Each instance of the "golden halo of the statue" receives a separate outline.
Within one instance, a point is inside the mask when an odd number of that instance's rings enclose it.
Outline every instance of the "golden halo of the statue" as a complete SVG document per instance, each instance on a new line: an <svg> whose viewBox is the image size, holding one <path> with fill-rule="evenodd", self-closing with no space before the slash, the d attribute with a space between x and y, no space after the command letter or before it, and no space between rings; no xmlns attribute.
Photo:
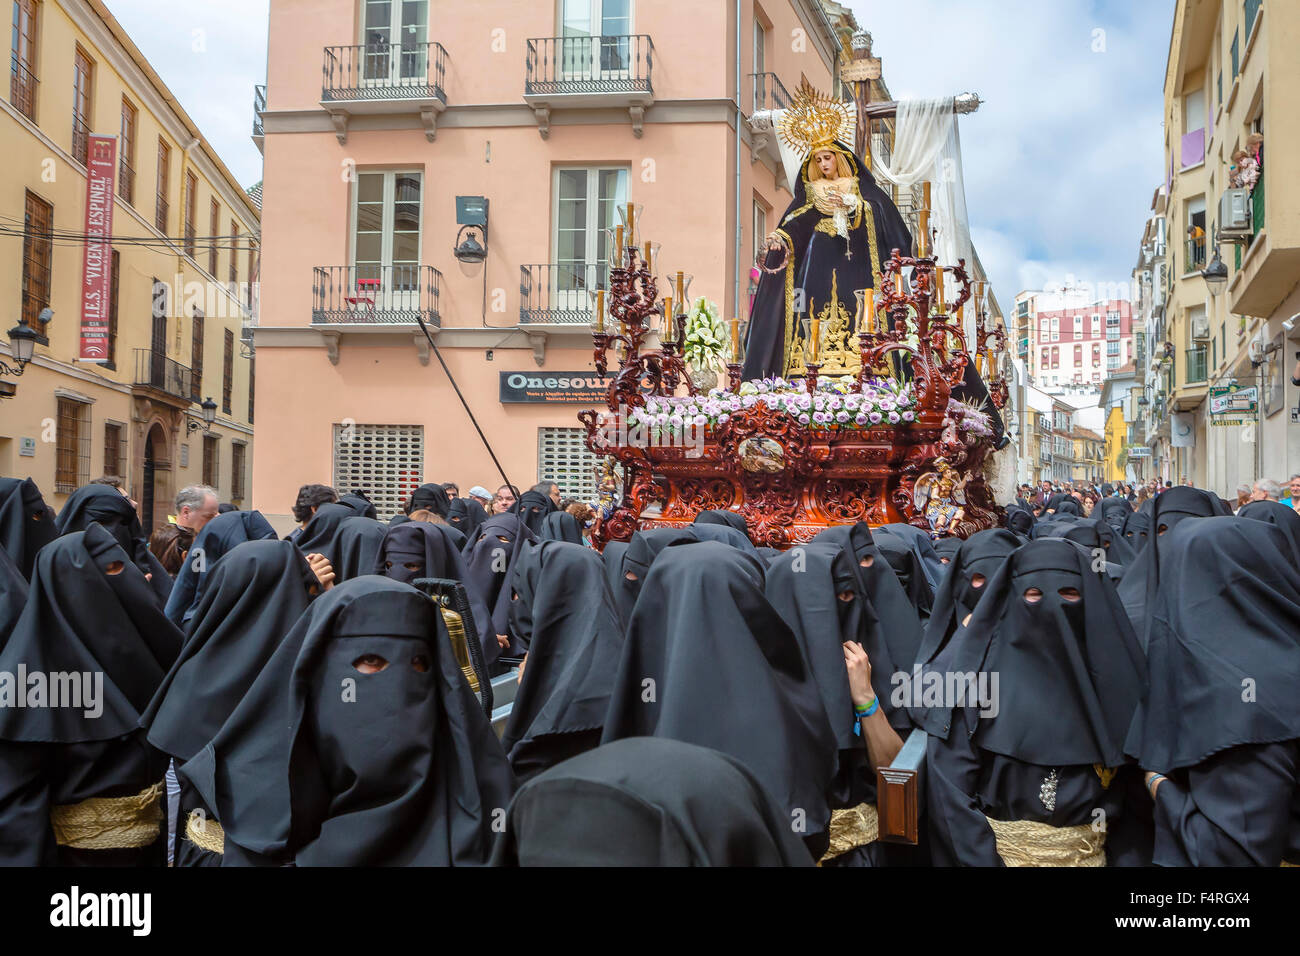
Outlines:
<svg viewBox="0 0 1300 956"><path fill-rule="evenodd" d="M803 157L807 157L817 148L825 147L837 141L847 142L853 130L853 117L850 105L820 92L814 88L804 79L791 102L777 123L777 132L781 140Z"/></svg>

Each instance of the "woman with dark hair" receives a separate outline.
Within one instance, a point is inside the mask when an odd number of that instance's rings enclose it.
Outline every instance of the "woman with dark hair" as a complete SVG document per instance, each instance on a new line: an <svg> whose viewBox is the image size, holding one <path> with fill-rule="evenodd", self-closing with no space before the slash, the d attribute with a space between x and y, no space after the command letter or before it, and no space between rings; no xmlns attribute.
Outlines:
<svg viewBox="0 0 1300 956"><path fill-rule="evenodd" d="M1300 579L1287 534L1266 522L1221 516L1183 522L1157 540L1162 555L1160 588L1149 609L1147 652L1150 681L1131 726L1125 750L1139 760L1155 809L1155 864L1167 866L1255 866L1300 865L1300 830L1295 809L1300 806L1300 612Z"/></svg>
<svg viewBox="0 0 1300 956"><path fill-rule="evenodd" d="M424 866L485 864L493 847L493 810L509 806L513 785L507 760L457 661L437 607L428 596L405 584L367 575L338 586L312 603L282 642L220 731L180 772L220 821L224 832L223 865L293 864L300 866Z"/></svg>
<svg viewBox="0 0 1300 956"><path fill-rule="evenodd" d="M73 674L76 699L51 698L34 707L29 694L26 707L0 706L0 864L32 866L165 866L167 858L163 803L166 757L147 743L140 717L180 651L183 637L164 615L147 580L113 534L93 521L84 532L70 532L42 549L33 572L28 600L0 653L0 673Z"/></svg>
<svg viewBox="0 0 1300 956"><path fill-rule="evenodd" d="M179 572L187 553L193 544L194 534L189 528L173 524L167 524L154 531L150 538L149 546L150 550L173 579Z"/></svg>
<svg viewBox="0 0 1300 956"><path fill-rule="evenodd" d="M725 753L671 739L640 737L612 742L563 762L526 783L511 803L493 861L498 866L550 867L559 866L810 866L812 862L785 815L750 769Z"/></svg>
<svg viewBox="0 0 1300 956"><path fill-rule="evenodd" d="M301 487L292 510L293 516L300 526L286 536L286 540L295 541L299 538L308 523L321 505L336 503L339 499L337 493L332 487L321 484L308 484Z"/></svg>

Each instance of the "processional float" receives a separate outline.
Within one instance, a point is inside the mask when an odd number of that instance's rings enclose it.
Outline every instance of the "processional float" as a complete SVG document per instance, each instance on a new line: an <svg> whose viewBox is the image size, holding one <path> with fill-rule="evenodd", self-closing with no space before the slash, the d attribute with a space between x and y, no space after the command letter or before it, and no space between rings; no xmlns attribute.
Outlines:
<svg viewBox="0 0 1300 956"><path fill-rule="evenodd" d="M852 329L834 302L820 310L811 302L794 327L792 361L785 378L743 381L739 320L730 319L730 356L725 383L705 391L692 377L686 361L687 275L666 276L667 292L661 299L656 275L658 246L639 235L640 205L620 208L621 225L613 229L608 288L594 294L593 361L601 375L609 374L611 349L617 363L603 408L580 412L587 448L607 461L601 487L606 499L592 536L598 547L646 528L685 526L704 510L726 509L742 516L752 541L781 549L808 540L828 526L864 521L876 525L903 521L938 535L965 536L998 523L999 513L984 473L995 440L987 411L954 397L971 362L988 383L989 400L1000 410L1009 391L1000 371L1007 344L1004 328L991 324L962 261L943 265L929 247L930 183L925 183L915 250L894 249L881 273L880 289L855 290L857 308ZM866 122L897 104L868 104L858 82L856 142L860 151ZM973 341L968 341L964 310L974 307Z"/></svg>

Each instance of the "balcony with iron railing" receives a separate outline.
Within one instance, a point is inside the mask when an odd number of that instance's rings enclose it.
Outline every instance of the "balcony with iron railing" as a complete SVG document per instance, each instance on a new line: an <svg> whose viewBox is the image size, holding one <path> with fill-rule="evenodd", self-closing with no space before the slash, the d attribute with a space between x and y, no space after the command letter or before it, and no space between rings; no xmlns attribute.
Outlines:
<svg viewBox="0 0 1300 956"><path fill-rule="evenodd" d="M417 42L403 38L402 42L374 41L365 44L325 47L323 59L321 105L331 114L340 143L346 142L348 122L352 115L395 114L418 114L430 142L435 138L437 117L446 107L445 87L446 51L439 42Z"/></svg>
<svg viewBox="0 0 1300 956"><path fill-rule="evenodd" d="M260 148L264 138L264 127L262 114L267 110L266 85L256 85L254 93L254 110L252 136L255 142Z"/></svg>
<svg viewBox="0 0 1300 956"><path fill-rule="evenodd" d="M764 161L774 173L781 168L780 148L773 120L774 111L787 108L791 100L789 93L774 72L749 74L750 86L749 99L745 105L748 110L748 124L751 135L751 148L754 156Z"/></svg>
<svg viewBox="0 0 1300 956"><path fill-rule="evenodd" d="M750 114L766 111L784 110L788 107L792 99L788 91L775 73L766 72L749 74L751 93L748 105Z"/></svg>
<svg viewBox="0 0 1300 956"><path fill-rule="evenodd" d="M1199 238L1192 238L1185 241L1185 263L1184 274L1189 274L1204 269L1206 264L1206 240L1203 236Z"/></svg>
<svg viewBox="0 0 1300 956"><path fill-rule="evenodd" d="M322 102L358 105L358 101L412 102L437 100L445 105L444 87L446 64L446 51L439 42L409 42L405 40L398 45L384 41L324 48ZM376 108L373 112L396 111Z"/></svg>
<svg viewBox="0 0 1300 956"><path fill-rule="evenodd" d="M135 349L135 371L133 383L136 387L146 387L189 402L192 396L191 380L192 372L190 368L168 358L164 352L148 349Z"/></svg>
<svg viewBox="0 0 1300 956"><path fill-rule="evenodd" d="M521 265L520 294L520 325L585 325L591 321L593 308L588 291L600 288L608 267L603 263L570 263Z"/></svg>
<svg viewBox="0 0 1300 956"><path fill-rule="evenodd" d="M17 110L29 120L36 121L36 109L39 87L39 82L34 73L20 62L17 54L11 54L11 69L10 102Z"/></svg>
<svg viewBox="0 0 1300 956"><path fill-rule="evenodd" d="M434 328L440 325L439 298L442 275L435 267L415 265L362 265L358 266L320 266L313 269L313 294L312 325L341 325L386 326L416 325L421 321Z"/></svg>
<svg viewBox="0 0 1300 956"><path fill-rule="evenodd" d="M543 138L549 135L550 110L562 108L619 108L628 110L634 133L640 137L645 109L654 102L652 75L654 46L648 35L529 38L527 42L524 100L533 109Z"/></svg>

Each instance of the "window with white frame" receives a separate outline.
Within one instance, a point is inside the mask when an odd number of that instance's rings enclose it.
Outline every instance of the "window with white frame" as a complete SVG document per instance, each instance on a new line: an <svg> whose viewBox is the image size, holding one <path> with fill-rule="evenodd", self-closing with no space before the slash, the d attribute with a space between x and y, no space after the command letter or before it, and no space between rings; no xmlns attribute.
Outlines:
<svg viewBox="0 0 1300 956"><path fill-rule="evenodd" d="M354 193L353 228L353 262L356 280L376 283L381 295L418 296L421 247L422 173L415 171L358 172ZM385 301L385 310L400 310L404 306Z"/></svg>
<svg viewBox="0 0 1300 956"><path fill-rule="evenodd" d="M568 167L554 171L552 244L555 265L554 292L558 298L571 297L574 301L561 307L570 308L585 307L585 302L579 301L586 289L599 287L608 268L611 240L608 231L620 221L617 212L618 207L627 202L628 170L623 167Z"/></svg>

